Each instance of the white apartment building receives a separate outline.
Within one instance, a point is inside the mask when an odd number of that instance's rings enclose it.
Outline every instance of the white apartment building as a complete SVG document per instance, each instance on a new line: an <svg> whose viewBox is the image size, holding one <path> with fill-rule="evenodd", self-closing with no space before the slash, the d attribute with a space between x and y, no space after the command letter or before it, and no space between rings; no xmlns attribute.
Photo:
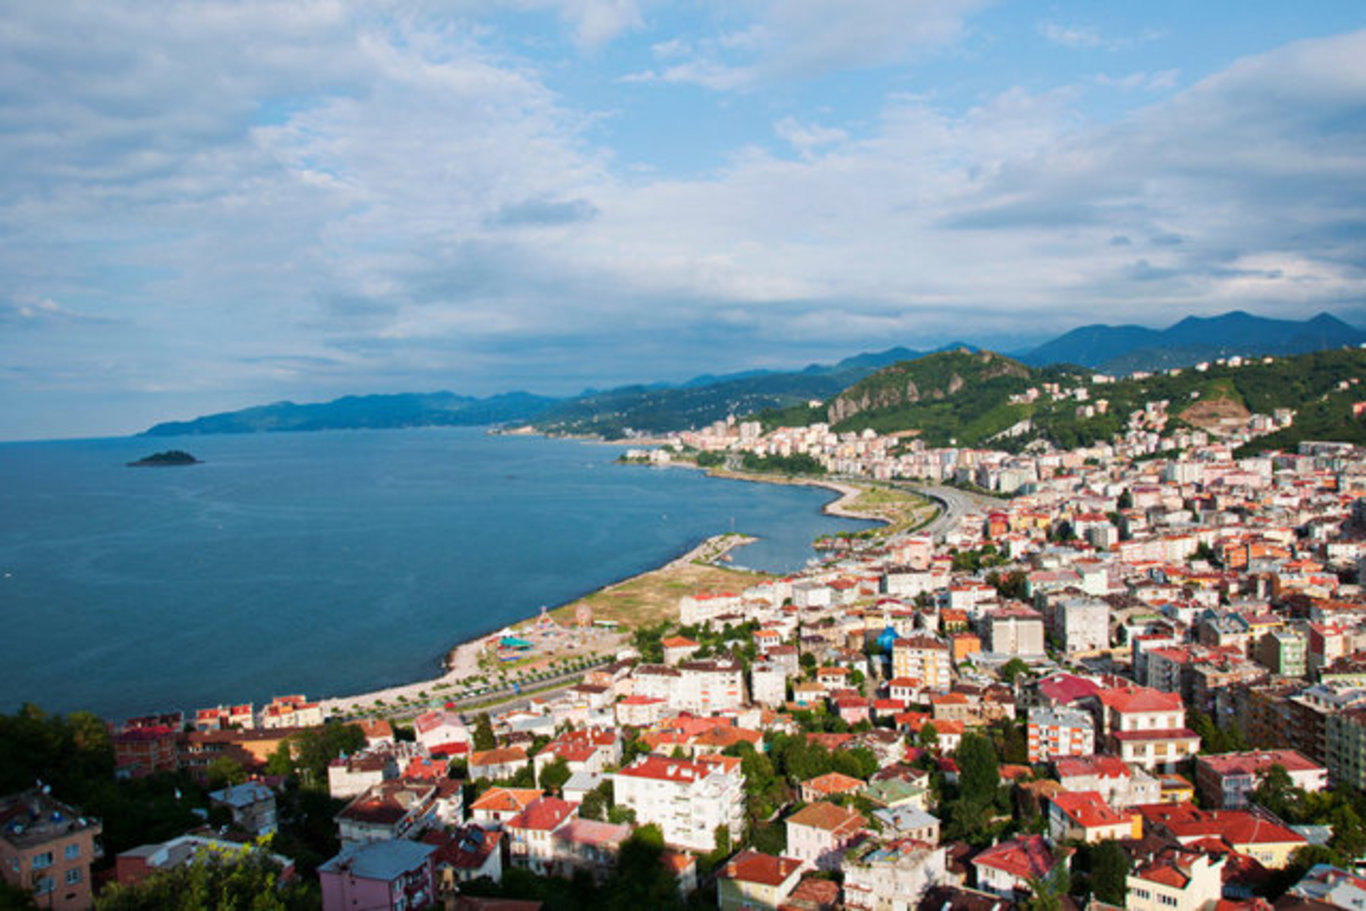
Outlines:
<svg viewBox="0 0 1366 911"><path fill-rule="evenodd" d="M738 838L743 828L743 776L738 758L714 756L695 761L674 759L652 754L640 758L612 776L615 803L634 810L638 824L658 824L668 845L688 850L706 852L714 849L716 827L727 826L733 838Z"/></svg>
<svg viewBox="0 0 1366 911"><path fill-rule="evenodd" d="M726 659L718 659L682 663L679 667L678 685L671 700L671 708L706 715L737 709L746 704L746 694L743 667L739 662Z"/></svg>
<svg viewBox="0 0 1366 911"><path fill-rule="evenodd" d="M951 663L948 645L935 637L921 634L895 640L893 646L893 677L919 680L927 690L946 693L951 685Z"/></svg>
<svg viewBox="0 0 1366 911"><path fill-rule="evenodd" d="M1095 752L1094 724L1090 713L1074 709L1054 709L1039 707L1030 710L1027 724L1028 758L1031 763L1048 761L1055 758L1074 756L1088 756Z"/></svg>
<svg viewBox="0 0 1366 911"><path fill-rule="evenodd" d="M911 839L902 839L881 845L869 851L845 855L843 868L845 875L844 889L846 906L851 911L904 911L916 908L925 892L933 886L947 881L945 865L946 850Z"/></svg>

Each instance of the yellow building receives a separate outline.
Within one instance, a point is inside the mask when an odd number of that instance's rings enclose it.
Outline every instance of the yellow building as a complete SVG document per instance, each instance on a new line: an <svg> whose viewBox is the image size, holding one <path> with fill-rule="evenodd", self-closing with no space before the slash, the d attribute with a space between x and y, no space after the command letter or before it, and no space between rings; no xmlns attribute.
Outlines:
<svg viewBox="0 0 1366 911"><path fill-rule="evenodd" d="M774 911L786 900L800 880L802 863L794 858L776 857L751 850L746 850L735 856L717 876L718 904L721 911L739 911L743 909L762 909Z"/></svg>

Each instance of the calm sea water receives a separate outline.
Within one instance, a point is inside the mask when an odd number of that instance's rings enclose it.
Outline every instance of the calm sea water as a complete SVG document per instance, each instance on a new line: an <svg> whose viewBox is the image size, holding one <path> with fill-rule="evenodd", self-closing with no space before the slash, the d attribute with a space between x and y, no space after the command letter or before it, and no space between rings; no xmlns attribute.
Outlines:
<svg viewBox="0 0 1366 911"><path fill-rule="evenodd" d="M616 465L619 447L528 437L492 437L471 429L299 433L153 440L129 438L0 445L0 712L30 700L53 712L89 708L109 718L302 692L312 697L339 695L429 677L449 646L668 561L710 535L734 529L763 539L735 553L736 563L777 572L800 568L813 554L809 543L820 534L867 526L819 513L832 492L707 478L696 471ZM170 447L189 450L206 463L190 467L128 469L124 463Z"/></svg>

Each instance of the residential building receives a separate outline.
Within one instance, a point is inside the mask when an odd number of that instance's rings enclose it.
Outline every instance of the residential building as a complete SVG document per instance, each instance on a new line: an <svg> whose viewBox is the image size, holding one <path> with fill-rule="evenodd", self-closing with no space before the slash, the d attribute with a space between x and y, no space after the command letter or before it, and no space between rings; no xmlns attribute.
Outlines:
<svg viewBox="0 0 1366 911"><path fill-rule="evenodd" d="M893 645L893 664L892 675L895 680L909 678L919 681L924 688L936 692L947 692L952 685L949 646L935 637L923 633L896 640Z"/></svg>
<svg viewBox="0 0 1366 911"><path fill-rule="evenodd" d="M120 853L115 857L115 880L122 885L133 885L158 872L194 863L207 856L224 863L233 863L249 855L259 854L279 867L278 882L290 880L295 875L293 859L267 851L255 843L215 837L202 830L176 837L164 843L143 845Z"/></svg>
<svg viewBox="0 0 1366 911"><path fill-rule="evenodd" d="M1327 787L1328 773L1326 768L1311 761L1293 750L1263 750L1239 753L1199 756L1196 761L1196 784L1206 806L1228 809L1238 809L1246 806L1252 793L1272 767L1278 765L1285 769L1295 787L1308 791L1321 791Z"/></svg>
<svg viewBox="0 0 1366 911"><path fill-rule="evenodd" d="M528 805L542 796L542 791L535 789L493 787L487 791L473 802L470 807L470 819L484 828L501 829L504 823L523 811Z"/></svg>
<svg viewBox="0 0 1366 911"><path fill-rule="evenodd" d="M986 849L973 857L971 863L976 872L978 889L1007 897L1028 894L1028 879L1045 877L1061 859L1041 835L1029 835L999 843Z"/></svg>
<svg viewBox="0 0 1366 911"><path fill-rule="evenodd" d="M844 887L845 905L850 911L900 911L917 908L926 891L936 885L947 882L945 848L911 838L901 838L890 842L869 844L847 854L843 865L845 877Z"/></svg>
<svg viewBox="0 0 1366 911"><path fill-rule="evenodd" d="M644 756L612 775L615 803L634 810L638 824L653 823L660 826L667 844L685 849L706 852L714 848L716 827L725 826L734 838L740 835L743 825L743 778L739 758L708 756L695 761L673 759L651 754Z"/></svg>
<svg viewBox="0 0 1366 911"><path fill-rule="evenodd" d="M522 812L507 820L503 827L508 840L510 862L515 866L526 868L539 875L551 875L557 858L556 843L553 836L573 818L577 806L555 797L542 797L530 803Z"/></svg>
<svg viewBox="0 0 1366 911"><path fill-rule="evenodd" d="M1016 656L1024 658L1038 658L1045 655L1045 646L1043 617L1039 612L1021 605L1010 605L987 612L986 619L990 644L989 651L996 654Z"/></svg>
<svg viewBox="0 0 1366 911"><path fill-rule="evenodd" d="M839 869L845 850L865 828L866 821L859 813L827 802L810 803L786 819L787 853L809 867L830 870Z"/></svg>
<svg viewBox="0 0 1366 911"><path fill-rule="evenodd" d="M1184 726L1184 707L1179 693L1166 693L1144 687L1123 687L1102 691L1098 696L1104 712L1109 750L1126 762L1136 763L1149 770L1182 761L1198 752L1200 741L1198 735Z"/></svg>
<svg viewBox="0 0 1366 911"><path fill-rule="evenodd" d="M1027 724L1028 758L1031 763L1049 761L1056 758L1072 756L1087 756L1095 753L1094 719L1090 713L1074 709L1054 709L1039 707L1030 709Z"/></svg>
<svg viewBox="0 0 1366 911"><path fill-rule="evenodd" d="M425 907L435 901L437 896L434 856L438 849L431 844L402 840L388 840L375 842L343 845L341 852L318 868L324 911L355 911L360 908L406 911Z"/></svg>
<svg viewBox="0 0 1366 911"><path fill-rule="evenodd" d="M776 857L747 849L730 859L717 875L718 905L720 911L776 911L788 898L799 882L803 866L800 861L789 857Z"/></svg>
<svg viewBox="0 0 1366 911"><path fill-rule="evenodd" d="M103 831L100 821L82 816L79 810L54 798L44 789L33 789L0 798L0 876L7 883L31 894L40 906L71 911L90 908L93 904L90 865L103 853L95 841Z"/></svg>
<svg viewBox="0 0 1366 911"><path fill-rule="evenodd" d="M1134 811L1113 809L1097 791L1066 791L1047 798L1050 837L1056 842L1074 840L1090 843L1108 840L1136 839L1142 837L1142 817Z"/></svg>
<svg viewBox="0 0 1366 911"><path fill-rule="evenodd" d="M408 783L396 780L383 782L356 797L334 817L337 824L339 837L344 844L407 838L435 820L437 812L436 799L437 789L434 785L423 783Z"/></svg>
<svg viewBox="0 0 1366 911"><path fill-rule="evenodd" d="M261 782L250 781L209 793L210 808L225 807L231 812L234 824L247 832L258 836L271 835L278 831L275 794Z"/></svg>
<svg viewBox="0 0 1366 911"><path fill-rule="evenodd" d="M1170 848L1148 862L1139 865L1126 879L1127 892L1125 911L1213 911L1222 896L1222 872L1227 858Z"/></svg>

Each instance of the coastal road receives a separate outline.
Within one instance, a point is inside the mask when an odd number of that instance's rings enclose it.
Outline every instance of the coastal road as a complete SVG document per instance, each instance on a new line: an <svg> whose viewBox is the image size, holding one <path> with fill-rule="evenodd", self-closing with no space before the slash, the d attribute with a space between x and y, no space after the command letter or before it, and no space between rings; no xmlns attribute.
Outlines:
<svg viewBox="0 0 1366 911"><path fill-rule="evenodd" d="M964 516L970 513L1002 508L1002 500L941 485L927 485L895 480L894 484L935 501L941 508L940 515L919 531L932 535L937 542L942 542L946 534L955 528Z"/></svg>

